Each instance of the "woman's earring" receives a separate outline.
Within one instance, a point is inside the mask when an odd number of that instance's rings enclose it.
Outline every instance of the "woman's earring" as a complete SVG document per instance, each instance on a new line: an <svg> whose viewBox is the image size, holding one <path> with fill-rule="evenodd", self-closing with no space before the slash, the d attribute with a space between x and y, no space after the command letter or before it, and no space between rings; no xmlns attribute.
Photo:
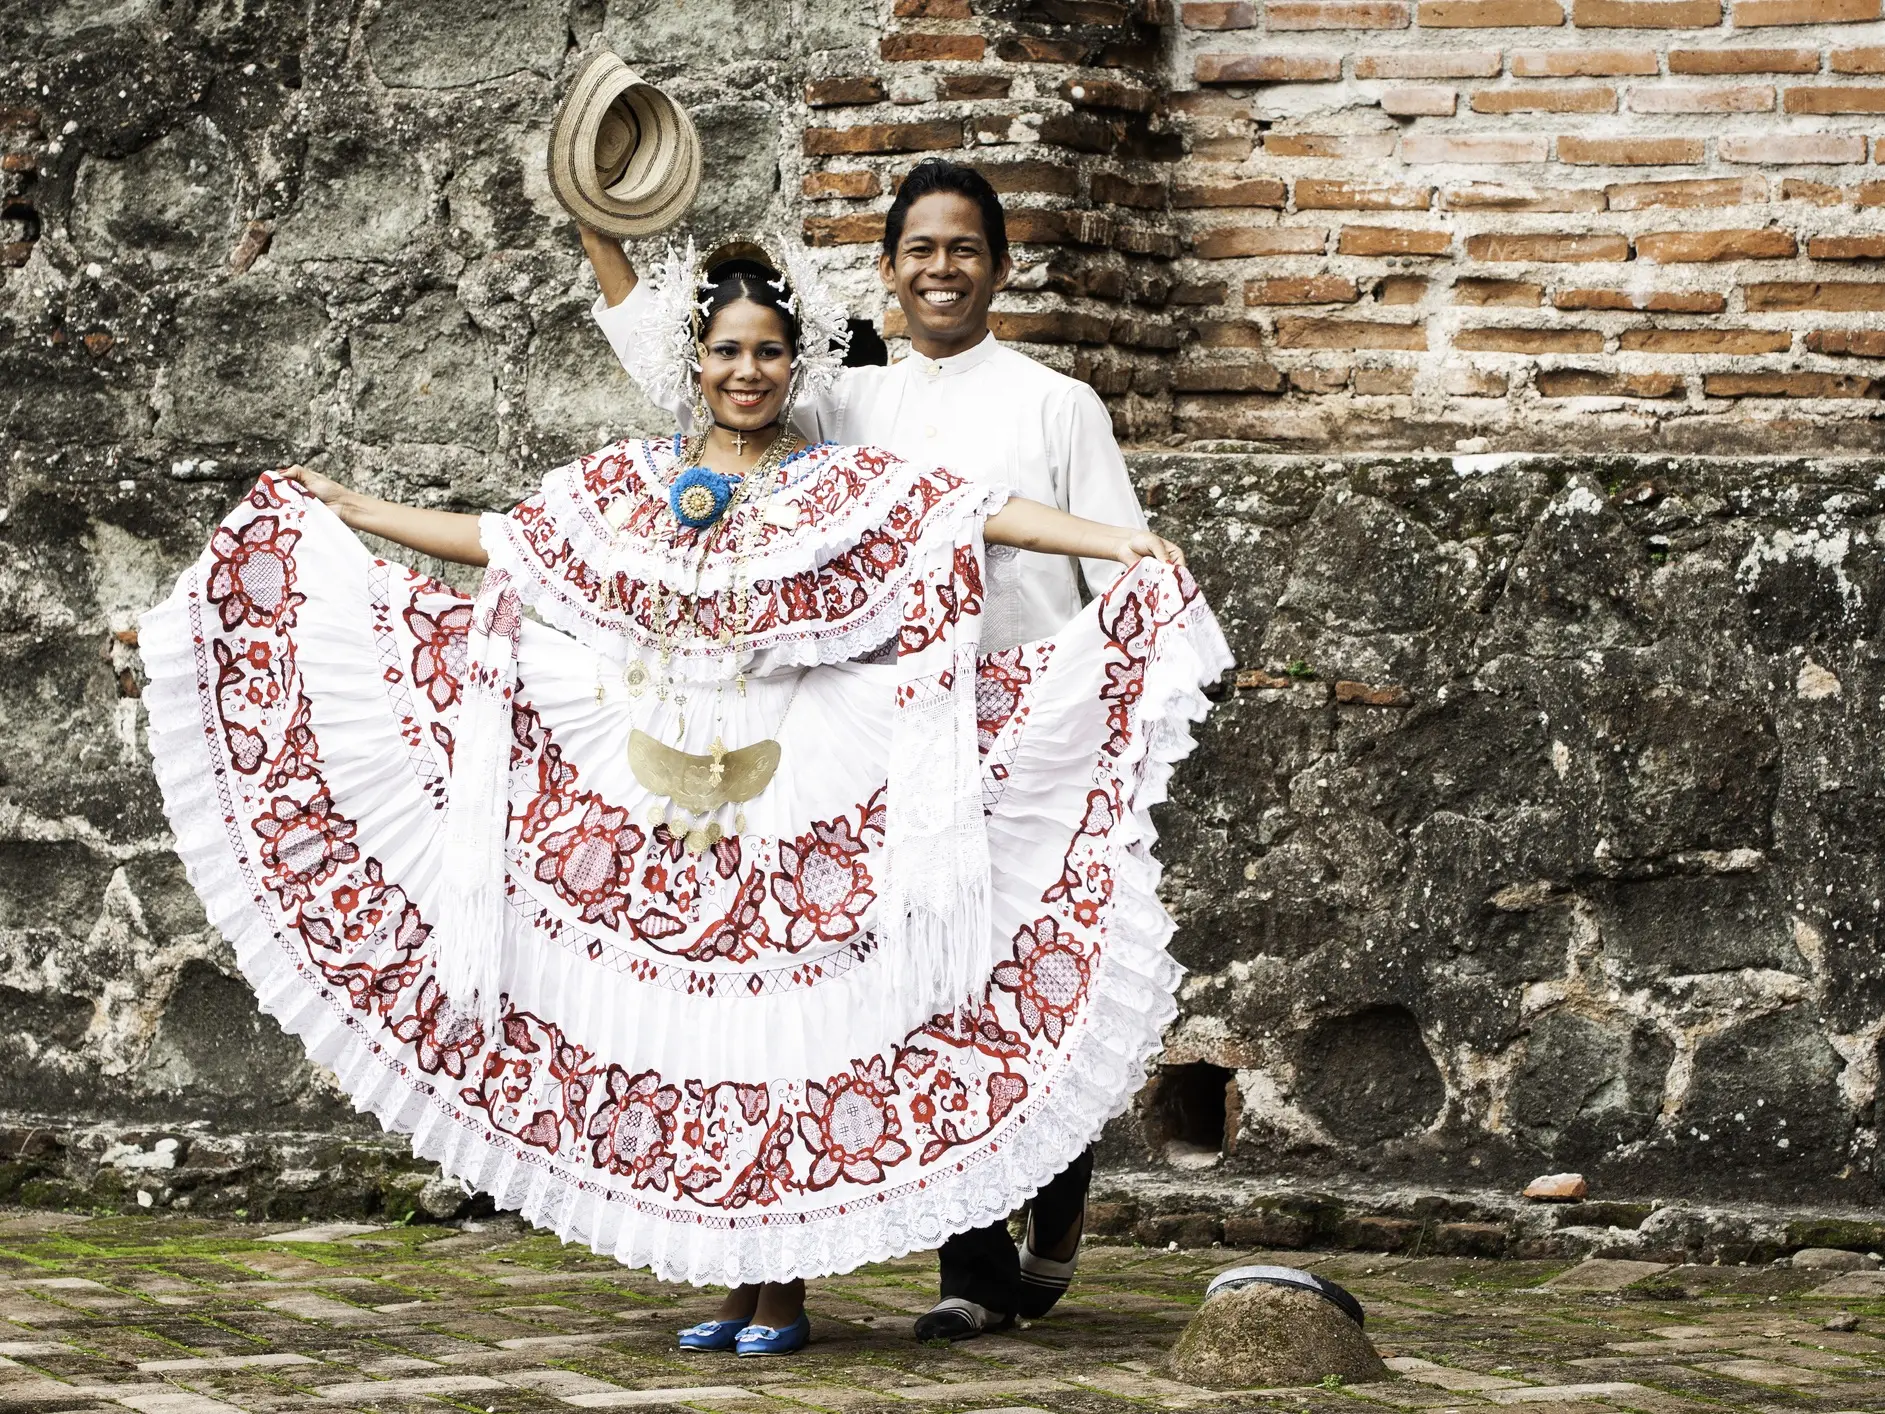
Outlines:
<svg viewBox="0 0 1885 1414"><path fill-rule="evenodd" d="M704 393L704 386L698 386L692 409L693 426L696 432L703 432L712 425L712 417Z"/></svg>

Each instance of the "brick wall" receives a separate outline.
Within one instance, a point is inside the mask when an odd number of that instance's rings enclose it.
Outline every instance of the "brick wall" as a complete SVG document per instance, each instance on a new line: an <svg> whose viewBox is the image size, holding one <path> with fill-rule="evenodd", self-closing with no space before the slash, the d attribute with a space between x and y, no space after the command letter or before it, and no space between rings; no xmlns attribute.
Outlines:
<svg viewBox="0 0 1885 1414"><path fill-rule="evenodd" d="M1194 333L1174 367L1176 435L1305 445L1446 447L1482 435L1494 447L1750 450L1763 446L1876 446L1885 320L1885 29L1878 0L1279 0L1268 4L1186 0L1171 50L1170 120L1187 144L1172 190L1240 188L1250 194L1243 209L1181 209L1181 282L1214 296L1187 321Z"/></svg>

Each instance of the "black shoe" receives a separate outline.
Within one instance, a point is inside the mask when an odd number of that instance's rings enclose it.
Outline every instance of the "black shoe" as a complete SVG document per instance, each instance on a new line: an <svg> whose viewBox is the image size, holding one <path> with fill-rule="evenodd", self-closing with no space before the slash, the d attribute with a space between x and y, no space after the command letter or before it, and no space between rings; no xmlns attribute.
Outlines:
<svg viewBox="0 0 1885 1414"><path fill-rule="evenodd" d="M937 1341L957 1342L1008 1329L1013 1325L1014 1318L1011 1314L995 1312L964 1299L951 1297L944 1299L917 1319L914 1326L915 1339L922 1343Z"/></svg>
<svg viewBox="0 0 1885 1414"><path fill-rule="evenodd" d="M1066 1292L1077 1269L1079 1253L1077 1240L1073 1258L1065 1261L1059 1261L1037 1255L1031 1247L1034 1235L1031 1219L1022 1243L1018 1247L1019 1282L1018 1291L1018 1314L1029 1319L1039 1319L1047 1314Z"/></svg>

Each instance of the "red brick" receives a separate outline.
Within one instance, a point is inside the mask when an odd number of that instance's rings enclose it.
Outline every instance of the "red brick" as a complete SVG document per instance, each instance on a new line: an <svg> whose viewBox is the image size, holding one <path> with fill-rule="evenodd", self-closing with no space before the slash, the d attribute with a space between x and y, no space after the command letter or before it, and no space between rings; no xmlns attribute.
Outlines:
<svg viewBox="0 0 1885 1414"><path fill-rule="evenodd" d="M870 76L848 76L808 80L805 86L805 98L808 106L818 108L877 103L883 101L886 95L884 86L880 79Z"/></svg>
<svg viewBox="0 0 1885 1414"><path fill-rule="evenodd" d="M1091 315L1062 310L1043 312L990 312L989 327L999 339L1029 343L1104 343L1110 341L1111 321Z"/></svg>
<svg viewBox="0 0 1885 1414"><path fill-rule="evenodd" d="M1359 79L1394 79L1494 77L1501 71L1501 52L1496 49L1482 50L1421 50L1370 52L1357 55L1355 62L1355 76Z"/></svg>
<svg viewBox="0 0 1885 1414"><path fill-rule="evenodd" d="M1411 164L1502 164L1543 162L1548 160L1548 144L1545 136L1532 134L1511 134L1507 135L1411 132L1402 141L1402 161Z"/></svg>
<svg viewBox="0 0 1885 1414"><path fill-rule="evenodd" d="M1835 49L1829 54L1829 67L1834 73L1885 74L1885 47L1870 47Z"/></svg>
<svg viewBox="0 0 1885 1414"><path fill-rule="evenodd" d="M1200 258L1213 259L1296 254L1323 254L1326 246L1326 232L1320 228L1291 226L1263 227L1234 226L1201 233L1193 241L1193 253Z"/></svg>
<svg viewBox="0 0 1885 1414"><path fill-rule="evenodd" d="M1606 48L1602 49L1534 49L1514 51L1511 57L1511 73L1516 77L1653 75L1659 72L1655 50Z"/></svg>
<svg viewBox="0 0 1885 1414"><path fill-rule="evenodd" d="M807 172L802 181L803 196L814 198L866 198L878 195L881 190L881 180L875 171L846 171L842 172Z"/></svg>
<svg viewBox="0 0 1885 1414"><path fill-rule="evenodd" d="M1236 55L1208 53L1198 56L1194 68L1195 77L1200 84L1307 82L1339 79L1341 74L1340 55L1283 53Z"/></svg>
<svg viewBox="0 0 1885 1414"><path fill-rule="evenodd" d="M1447 394L1457 397L1505 397L1509 391L1509 380L1502 374L1469 366L1454 365L1447 368L1442 385ZM1495 1225L1485 1225L1494 1227L1503 1235L1504 1229ZM1341 684L1337 683L1338 701L1342 700L1339 695Z"/></svg>
<svg viewBox="0 0 1885 1414"><path fill-rule="evenodd" d="M1344 390L1347 384L1349 369L1345 366L1334 368L1301 367L1290 371L1288 380L1292 391L1313 395L1330 395Z"/></svg>
<svg viewBox="0 0 1885 1414"><path fill-rule="evenodd" d="M1258 7L1243 0L1235 0L1231 3L1210 3L1206 0L1186 0L1181 9L1181 21L1184 26L1190 29L1219 31L1252 28L1258 24Z"/></svg>
<svg viewBox="0 0 1885 1414"><path fill-rule="evenodd" d="M1788 165L1863 163L1866 159L1866 143L1862 135L1838 133L1775 133L1763 135L1723 136L1717 139L1717 155L1722 161L1741 164Z"/></svg>
<svg viewBox="0 0 1885 1414"><path fill-rule="evenodd" d="M1410 22L1410 6L1403 0L1267 0L1264 25L1270 32L1327 29L1370 29L1374 30L1406 28Z"/></svg>
<svg viewBox="0 0 1885 1414"><path fill-rule="evenodd" d="M1109 245L1115 226L1109 217L1093 210L1045 210L1029 208L1015 209L1007 210L1005 222L1009 239L1018 243L1097 246Z"/></svg>
<svg viewBox="0 0 1885 1414"><path fill-rule="evenodd" d="M1258 178L1222 183L1182 183L1172 188L1172 206L1183 209L1238 207L1260 207L1281 209L1287 202L1287 188L1285 182L1270 178Z"/></svg>
<svg viewBox="0 0 1885 1414"><path fill-rule="evenodd" d="M1302 177L1295 182L1294 199L1297 210L1324 209L1353 210L1425 210L1430 204L1432 187L1368 186L1342 181Z"/></svg>
<svg viewBox="0 0 1885 1414"><path fill-rule="evenodd" d="M1766 72L1789 73L1813 73L1819 70L1819 55L1815 49L1783 48L1723 48L1671 50L1668 57L1671 74L1692 74L1715 75Z"/></svg>
<svg viewBox="0 0 1885 1414"><path fill-rule="evenodd" d="M1418 23L1423 28L1504 28L1561 26L1566 20L1559 0L1419 0Z"/></svg>
<svg viewBox="0 0 1885 1414"><path fill-rule="evenodd" d="M1635 28L1680 29L1713 28L1721 23L1721 0L1573 0L1572 17L1574 24L1581 28Z"/></svg>
<svg viewBox="0 0 1885 1414"><path fill-rule="evenodd" d="M1636 251L1639 259L1661 264L1710 262L1732 260L1789 258L1797 254L1797 244L1791 233L1774 228L1686 231L1648 233L1637 236Z"/></svg>
<svg viewBox="0 0 1885 1414"><path fill-rule="evenodd" d="M1704 159L1705 144L1702 138L1636 136L1611 139L1589 138L1566 134L1557 139L1557 156L1559 161L1573 165L1656 166L1696 163Z"/></svg>
<svg viewBox="0 0 1885 1414"><path fill-rule="evenodd" d="M1276 320L1275 346L1279 348L1390 349L1422 351L1427 348L1426 330L1419 324L1398 324L1352 319L1322 319L1281 317Z"/></svg>
<svg viewBox="0 0 1885 1414"><path fill-rule="evenodd" d="M1481 209L1534 212L1577 212L1602 210L1605 206L1603 189L1597 188L1538 187L1526 184L1496 183L1470 183L1463 186L1443 189L1440 204L1446 209Z"/></svg>
<svg viewBox="0 0 1885 1414"><path fill-rule="evenodd" d="M1885 330L1828 330L1810 331L1806 337L1806 346L1810 351L1826 355L1847 355L1878 358L1885 357Z"/></svg>
<svg viewBox="0 0 1885 1414"><path fill-rule="evenodd" d="M980 100L1006 98L1011 92L1012 80L1004 76L985 74L957 74L938 75L938 97L946 101Z"/></svg>
<svg viewBox="0 0 1885 1414"><path fill-rule="evenodd" d="M832 217L806 217L803 223L803 240L809 246L826 246L865 244L878 245L884 238L885 220L883 213L855 213Z"/></svg>
<svg viewBox="0 0 1885 1414"><path fill-rule="evenodd" d="M937 120L923 123L865 125L843 128L806 128L802 136L804 151L812 156L870 153L897 153L956 149L963 145L961 124L954 120Z"/></svg>
<svg viewBox="0 0 1885 1414"><path fill-rule="evenodd" d="M1167 202L1167 191L1163 181L1139 182L1114 174L1101 172L1093 174L1091 190L1092 200L1096 203L1119 205L1142 209L1163 209Z"/></svg>
<svg viewBox="0 0 1885 1414"><path fill-rule="evenodd" d="M1604 188L1609 208L1618 212L1657 208L1704 208L1766 203L1769 188L1764 178L1749 177L1738 179L1701 179L1612 185Z"/></svg>
<svg viewBox="0 0 1885 1414"><path fill-rule="evenodd" d="M1780 201L1801 201L1822 206L1835 206L1845 204L1851 194L1848 190L1837 185L1792 178L1786 178L1781 182Z"/></svg>
<svg viewBox="0 0 1885 1414"><path fill-rule="evenodd" d="M1461 350L1535 354L1569 353L1599 353L1603 351L1605 337L1596 330L1488 327L1457 330L1452 342L1454 347Z"/></svg>
<svg viewBox="0 0 1885 1414"><path fill-rule="evenodd" d="M1120 222L1112 241L1115 248L1127 254L1152 256L1161 260L1177 259L1184 252L1184 240L1178 233L1156 226L1140 223Z"/></svg>
<svg viewBox="0 0 1885 1414"><path fill-rule="evenodd" d="M17 173L38 172L38 156L31 152L17 151L0 154L0 172Z"/></svg>
<svg viewBox="0 0 1885 1414"><path fill-rule="evenodd" d="M1783 111L1791 113L1825 114L1848 113L1885 113L1885 86L1827 86L1823 87L1796 87L1787 89L1782 97Z"/></svg>
<svg viewBox="0 0 1885 1414"><path fill-rule="evenodd" d="M1215 305L1223 303L1228 297L1227 287L1223 282L1205 281L1201 282L1181 282L1173 287L1169 297L1170 303L1180 305Z"/></svg>
<svg viewBox="0 0 1885 1414"><path fill-rule="evenodd" d="M1885 205L1885 182L1873 181L1861 183L1857 190L1857 202L1862 207L1872 207Z"/></svg>
<svg viewBox="0 0 1885 1414"><path fill-rule="evenodd" d="M886 35L880 42L880 54L883 59L894 62L935 61L977 62L985 56L986 40L980 35L956 34L907 34Z"/></svg>
<svg viewBox="0 0 1885 1414"><path fill-rule="evenodd" d="M94 331L81 335L81 342L89 354L95 357L101 357L113 347L116 341L110 333L102 331ZM135 696L139 694L134 691L123 695Z"/></svg>
<svg viewBox="0 0 1885 1414"><path fill-rule="evenodd" d="M1354 303L1358 298L1358 291L1353 281L1344 277L1324 276L1288 277L1248 281L1244 289L1244 303L1249 306Z"/></svg>
<svg viewBox="0 0 1885 1414"><path fill-rule="evenodd" d="M1480 89L1471 96L1471 107L1474 112L1493 114L1542 112L1609 113L1616 109L1616 90L1612 87L1543 87L1526 86L1513 88Z"/></svg>
<svg viewBox="0 0 1885 1414"><path fill-rule="evenodd" d="M1685 390L1681 375L1665 373L1616 373L1585 369L1539 370L1535 384L1541 396L1551 398L1602 396L1641 398L1681 397Z"/></svg>
<svg viewBox="0 0 1885 1414"><path fill-rule="evenodd" d="M1769 85L1690 86L1686 85L1633 86L1627 94L1627 107L1634 113L1703 113L1771 111L1775 105L1775 89Z"/></svg>
<svg viewBox="0 0 1885 1414"><path fill-rule="evenodd" d="M1807 253L1810 258L1828 260L1885 259L1885 233L1848 236L1822 236L1810 237L1807 244Z"/></svg>
<svg viewBox="0 0 1885 1414"><path fill-rule="evenodd" d="M1397 117L1435 116L1453 116L1457 106L1457 92L1450 87L1434 86L1393 88L1383 91L1379 98L1379 105L1384 112Z"/></svg>
<svg viewBox="0 0 1885 1414"><path fill-rule="evenodd" d="M1415 370L1406 368L1355 369L1352 378L1353 391L1359 396L1404 396L1412 393L1415 375Z"/></svg>
<svg viewBox="0 0 1885 1414"><path fill-rule="evenodd" d="M1087 59L1088 46L1077 40L1018 35L1001 39L997 46L997 58L1003 62L1018 63L1081 64Z"/></svg>
<svg viewBox="0 0 1885 1414"><path fill-rule="evenodd" d="M1377 133L1335 134L1294 133L1290 134L1267 133L1263 140L1263 152L1270 157L1333 158L1385 158L1393 155L1397 134L1390 132Z"/></svg>
<svg viewBox="0 0 1885 1414"><path fill-rule="evenodd" d="M974 17L968 0L896 0L892 13L898 18L923 19L970 19Z"/></svg>
<svg viewBox="0 0 1885 1414"><path fill-rule="evenodd" d="M1260 325L1248 320L1200 321L1192 326L1197 335L1200 348L1261 348L1263 343L1263 333Z"/></svg>
<svg viewBox="0 0 1885 1414"><path fill-rule="evenodd" d="M1721 312L1725 307L1725 296L1716 292L1692 292L1600 289L1562 289L1554 293L1553 307L1566 310L1600 310L1705 314Z"/></svg>
<svg viewBox="0 0 1885 1414"><path fill-rule="evenodd" d="M1469 277L1457 280L1452 289L1452 304L1468 306L1513 307L1537 307L1543 302L1543 287L1538 284L1524 281Z"/></svg>
<svg viewBox="0 0 1885 1414"><path fill-rule="evenodd" d="M1417 305L1425 296L1429 283L1425 277L1402 275L1394 275L1383 278L1375 286L1373 292L1375 304L1384 306Z"/></svg>
<svg viewBox="0 0 1885 1414"><path fill-rule="evenodd" d="M1876 398L1885 393L1885 386L1879 380L1863 376L1813 372L1753 372L1749 373L1708 373L1702 379L1705 396L1729 398L1750 397L1832 399Z"/></svg>
<svg viewBox="0 0 1885 1414"><path fill-rule="evenodd" d="M1412 255L1427 256L1445 255L1451 242L1451 232L1446 230L1429 230L1395 227L1345 226L1341 229L1337 249L1338 254L1360 256Z"/></svg>
<svg viewBox="0 0 1885 1414"><path fill-rule="evenodd" d="M1514 233L1487 233L1470 236L1466 242L1466 253L1470 259L1492 262L1595 262L1628 260L1629 240L1620 234Z"/></svg>
<svg viewBox="0 0 1885 1414"><path fill-rule="evenodd" d="M1266 363L1235 363L1215 361L1207 364L1182 365L1173 371L1173 389L1179 392L1277 392L1283 388L1283 376L1277 369Z"/></svg>
<svg viewBox="0 0 1885 1414"><path fill-rule="evenodd" d="M1852 312L1885 310L1885 281L1873 282L1778 282L1744 286L1746 308L1752 312L1779 312L1805 310Z"/></svg>
<svg viewBox="0 0 1885 1414"><path fill-rule="evenodd" d="M1791 336L1788 332L1745 329L1702 328L1698 329L1635 329L1622 331L1619 344L1620 351L1680 354L1752 354L1786 352L1791 346Z"/></svg>
<svg viewBox="0 0 1885 1414"><path fill-rule="evenodd" d="M1731 19L1735 28L1812 25L1832 23L1855 23L1876 20L1881 16L1880 0L1732 0Z"/></svg>
<svg viewBox="0 0 1885 1414"><path fill-rule="evenodd" d="M1043 161L1018 161L1001 163L977 163L975 168L983 174L998 193L1006 194L1028 192L1074 195L1078 193L1078 172L1068 164Z"/></svg>
<svg viewBox="0 0 1885 1414"><path fill-rule="evenodd" d="M1109 80L1071 79L1062 84L1059 91L1062 99L1079 106L1140 114L1149 113L1157 100L1152 90L1142 85Z"/></svg>

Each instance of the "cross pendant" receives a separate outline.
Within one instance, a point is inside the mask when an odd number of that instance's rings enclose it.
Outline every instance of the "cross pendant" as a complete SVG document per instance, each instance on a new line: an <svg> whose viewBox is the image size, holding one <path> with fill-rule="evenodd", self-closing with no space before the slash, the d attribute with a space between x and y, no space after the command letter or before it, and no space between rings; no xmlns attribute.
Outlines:
<svg viewBox="0 0 1885 1414"><path fill-rule="evenodd" d="M709 768L709 780L716 787L720 785L725 773L724 759L727 753L721 738L716 737L710 747L711 761Z"/></svg>
<svg viewBox="0 0 1885 1414"><path fill-rule="evenodd" d="M736 454L743 454L745 443L745 439L742 432L735 430L732 435L733 444Z"/></svg>

